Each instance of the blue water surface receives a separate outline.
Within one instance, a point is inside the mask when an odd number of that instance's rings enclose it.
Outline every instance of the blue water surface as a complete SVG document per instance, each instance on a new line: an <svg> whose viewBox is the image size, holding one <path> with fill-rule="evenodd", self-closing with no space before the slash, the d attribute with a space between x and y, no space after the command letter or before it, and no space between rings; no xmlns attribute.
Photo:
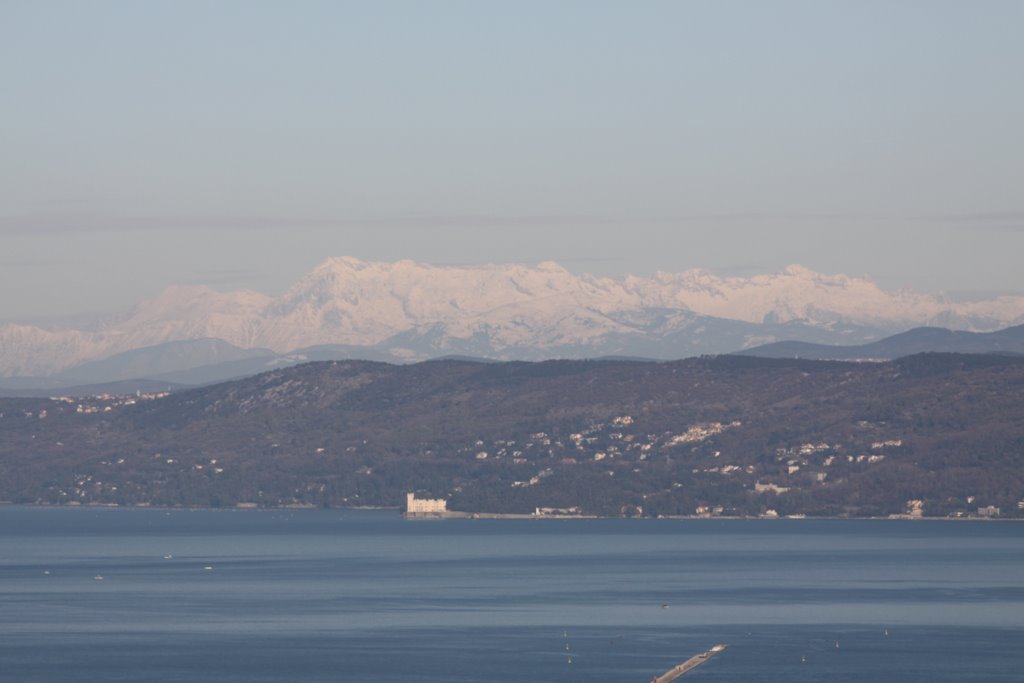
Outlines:
<svg viewBox="0 0 1024 683"><path fill-rule="evenodd" d="M975 521L719 520L490 520L404 521L393 511L240 511L5 507L0 507L0 681L217 681L418 681L434 683L593 682L641 683L719 642L730 649L680 679L684 681L922 681L1024 682L1024 524Z"/></svg>

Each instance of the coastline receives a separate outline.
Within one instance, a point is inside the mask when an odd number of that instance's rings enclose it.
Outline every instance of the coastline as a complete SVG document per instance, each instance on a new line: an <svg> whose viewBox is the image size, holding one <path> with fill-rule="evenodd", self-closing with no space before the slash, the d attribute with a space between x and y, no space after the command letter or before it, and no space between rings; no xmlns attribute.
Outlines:
<svg viewBox="0 0 1024 683"><path fill-rule="evenodd" d="M812 516L808 515L771 517L761 516L708 516L704 515L643 517L585 515L539 515L524 513L467 513L452 511L443 516L438 514L408 516L403 513L403 518L409 521L443 521L461 519L477 520L484 519L529 520L629 520L653 522L662 521L760 521L768 522L789 521L847 521L912 522L940 521L961 522L979 521L984 522L1022 522L1024 518L1014 517L923 517L916 518L887 516L883 517L846 517Z"/></svg>
<svg viewBox="0 0 1024 683"><path fill-rule="evenodd" d="M273 507L261 507L254 504L238 504L234 506L213 507L207 506L162 506L146 504L121 505L112 503L60 504L36 503L17 503L10 501L0 501L0 507L39 508L51 509L200 511L219 512L272 512L312 510L337 511L388 511L398 513L407 521L495 520L629 520L653 522L660 521L761 521L769 522L788 521L820 521L824 520L845 521L914 522L1024 522L1024 517L985 517L981 516L941 517L877 516L873 517L796 515L786 516L668 515L653 517L608 516L579 514L546 514L448 511L442 515L438 513L407 515L401 506L350 506L328 507L309 505L293 505Z"/></svg>

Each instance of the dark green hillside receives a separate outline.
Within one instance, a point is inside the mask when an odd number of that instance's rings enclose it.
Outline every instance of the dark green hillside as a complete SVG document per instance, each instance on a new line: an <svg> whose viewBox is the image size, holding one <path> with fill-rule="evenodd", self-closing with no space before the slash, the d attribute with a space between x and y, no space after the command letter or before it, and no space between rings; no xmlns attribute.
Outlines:
<svg viewBox="0 0 1024 683"><path fill-rule="evenodd" d="M101 399L65 402L40 399L0 399L0 499L19 502L187 505L400 505L406 490L449 498L451 509L521 513L538 507L579 508L584 512L616 515L743 514L889 515L906 512L908 501L921 500L925 515L976 514L979 507L998 505L1002 516L1023 514L1017 503L1024 498L1024 358L924 353L889 363L851 363L724 356L655 363L606 360L487 364L450 360L402 366L356 361L313 363L149 400Z"/></svg>

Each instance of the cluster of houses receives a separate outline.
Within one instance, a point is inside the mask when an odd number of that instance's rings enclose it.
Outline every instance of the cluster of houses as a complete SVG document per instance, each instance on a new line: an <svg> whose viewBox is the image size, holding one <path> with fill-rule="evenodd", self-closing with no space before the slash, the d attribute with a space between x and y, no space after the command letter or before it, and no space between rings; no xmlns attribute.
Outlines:
<svg viewBox="0 0 1024 683"><path fill-rule="evenodd" d="M544 431L530 433L526 439L499 439L488 443L481 439L457 451L478 461L496 461L519 465L535 463L539 466L532 476L512 481L511 486L517 488L534 486L553 474L552 465L573 466L589 462L611 467L617 462L621 465L628 461L635 465L651 458L662 457L671 462L672 458L689 457L694 448L723 432L743 426L740 421L712 421L688 425L681 431L656 434L635 433L636 418L630 415L619 415L604 423L596 423L584 430L571 433L562 438ZM837 444L807 442L793 447L776 449L775 465L767 467L727 462L721 452L706 447L697 460L715 459L691 470L692 474L761 476L753 485L756 493L781 494L791 487L769 480L776 478L788 482L795 477L820 483L828 479L828 469L841 465L871 465L884 461L888 451L900 448L904 442L899 438L874 441L866 452L850 454ZM609 476L615 476L615 469L608 469Z"/></svg>
<svg viewBox="0 0 1024 683"><path fill-rule="evenodd" d="M134 405L140 402L159 399L170 395L170 391L152 392L144 392L138 391L134 394L124 395L102 393L86 397L58 396L50 397L51 401L62 404L75 406L75 412L81 414L108 413L122 407ZM47 410L41 410L37 417L46 418Z"/></svg>

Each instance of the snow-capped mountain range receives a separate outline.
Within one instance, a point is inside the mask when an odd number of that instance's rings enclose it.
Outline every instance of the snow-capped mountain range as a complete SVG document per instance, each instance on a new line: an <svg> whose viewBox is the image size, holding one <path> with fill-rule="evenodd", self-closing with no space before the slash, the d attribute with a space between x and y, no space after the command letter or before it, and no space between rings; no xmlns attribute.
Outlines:
<svg viewBox="0 0 1024 683"><path fill-rule="evenodd" d="M955 329L988 331L1024 322L1024 296L1004 296L966 304L911 290L885 291L868 278L821 274L795 264L778 273L748 277L720 277L704 270L615 278L573 274L556 263L439 267L408 261L386 263L339 257L326 259L277 298L249 290L221 292L205 287L170 287L117 321L94 330L72 329L48 330L28 325L0 325L0 377L53 375L82 363L133 350L182 340L217 339L242 349L264 348L279 353L323 345L343 345L349 355L412 360L459 353L503 359L624 355L673 358L702 353L723 353L783 339L823 343L862 343L919 325L939 325Z"/></svg>

